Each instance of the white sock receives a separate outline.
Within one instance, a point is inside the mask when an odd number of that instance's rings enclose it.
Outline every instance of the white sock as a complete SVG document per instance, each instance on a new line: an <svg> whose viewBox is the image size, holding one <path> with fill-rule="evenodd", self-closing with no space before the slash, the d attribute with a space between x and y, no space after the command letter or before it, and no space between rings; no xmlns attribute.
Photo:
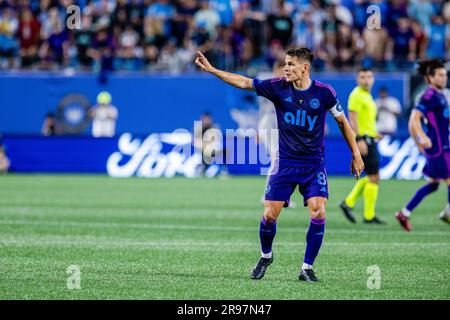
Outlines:
<svg viewBox="0 0 450 320"><path fill-rule="evenodd" d="M265 253L261 252L263 258L268 258L269 260L272 256L272 251L268 253Z"/></svg>
<svg viewBox="0 0 450 320"><path fill-rule="evenodd" d="M405 206L401 211L403 212L406 217L410 217L411 214L411 210L410 212Z"/></svg>
<svg viewBox="0 0 450 320"><path fill-rule="evenodd" d="M312 269L313 266L305 263L303 263L302 268L302 270L311 269Z"/></svg>

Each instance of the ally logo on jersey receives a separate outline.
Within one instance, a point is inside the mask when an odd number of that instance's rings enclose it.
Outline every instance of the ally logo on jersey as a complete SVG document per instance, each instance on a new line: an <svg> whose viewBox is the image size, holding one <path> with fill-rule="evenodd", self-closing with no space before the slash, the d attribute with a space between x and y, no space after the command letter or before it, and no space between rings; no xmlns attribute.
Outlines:
<svg viewBox="0 0 450 320"><path fill-rule="evenodd" d="M297 126L307 128L307 131L310 132L313 130L318 117L317 115L312 115L308 114L308 112L304 110L298 109L295 114L291 112L285 112L284 119L286 123ZM314 98L309 101L309 105L311 109L318 109L320 106L320 102L318 98ZM290 96L283 100L286 102L292 103L293 101L292 97ZM300 105L303 103L304 99L299 99L298 101Z"/></svg>

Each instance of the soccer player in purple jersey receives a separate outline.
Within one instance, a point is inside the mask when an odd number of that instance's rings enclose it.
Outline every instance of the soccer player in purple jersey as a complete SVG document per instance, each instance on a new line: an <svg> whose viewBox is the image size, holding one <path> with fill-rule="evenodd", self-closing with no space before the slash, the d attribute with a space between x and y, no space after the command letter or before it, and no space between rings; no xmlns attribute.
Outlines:
<svg viewBox="0 0 450 320"><path fill-rule="evenodd" d="M325 218L325 210L328 197L328 184L326 171L324 165L324 133L326 112L330 112L335 118L344 137L352 152L350 170L358 178L365 167L356 143L355 135L348 122L334 91L329 85L310 79L310 70L314 55L306 47L286 50L284 78L274 78L265 80L253 79L216 69L209 62L200 51L195 62L203 71L209 72L226 82L238 88L256 91L257 94L271 100L275 105L279 135L279 151L268 178L265 196L265 207L259 231L262 256L252 270L251 279L261 279L273 260L272 245L276 232L276 221L282 209L287 203L297 186L304 199L304 205L308 207L311 219L306 238L306 249L303 263L298 280L307 281L318 281L312 268L321 246L324 234Z"/></svg>
<svg viewBox="0 0 450 320"><path fill-rule="evenodd" d="M428 183L419 189L417 191L406 206L394 215L402 227L407 231L411 231L412 227L409 220L411 213L425 197L434 192L438 189L440 181L446 182L448 187L448 200L447 207L439 214L439 218L445 222L450 223L450 161L449 138L449 110L448 103L444 95L443 91L446 87L448 78L446 70L442 61L435 59L421 62L419 65L419 73L424 76L428 86L411 114L409 122L409 130L411 135L420 151L426 158L426 163L422 173L429 179Z"/></svg>

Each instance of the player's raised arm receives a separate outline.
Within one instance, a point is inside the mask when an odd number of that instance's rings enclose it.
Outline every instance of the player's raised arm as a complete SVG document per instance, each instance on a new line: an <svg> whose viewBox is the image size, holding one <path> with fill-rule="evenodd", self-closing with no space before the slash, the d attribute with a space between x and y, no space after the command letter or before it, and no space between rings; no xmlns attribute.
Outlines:
<svg viewBox="0 0 450 320"><path fill-rule="evenodd" d="M203 54L199 51L197 51L197 57L195 61L196 65L203 71L211 73L222 80L238 88L242 89L251 90L255 90L253 86L253 79L245 77L241 75L227 72L222 70L217 69L213 67Z"/></svg>
<svg viewBox="0 0 450 320"><path fill-rule="evenodd" d="M351 170L352 174L356 174L355 175L358 179L364 169L364 163L361 156L358 146L355 139L355 134L346 118L344 113L339 114L341 115L335 117L335 119L343 136L347 143L352 153Z"/></svg>

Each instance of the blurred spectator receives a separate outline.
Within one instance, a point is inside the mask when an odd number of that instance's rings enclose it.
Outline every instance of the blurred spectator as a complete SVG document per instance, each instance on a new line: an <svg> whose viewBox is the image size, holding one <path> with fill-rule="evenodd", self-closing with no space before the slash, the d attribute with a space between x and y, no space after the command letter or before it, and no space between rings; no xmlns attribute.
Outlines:
<svg viewBox="0 0 450 320"><path fill-rule="evenodd" d="M156 32L156 35L165 39L169 39L172 33L171 25L171 21L174 16L176 12L174 7L169 0L158 0L149 6L146 14L146 18L150 24L153 24Z"/></svg>
<svg viewBox="0 0 450 320"><path fill-rule="evenodd" d="M90 111L90 115L93 120L92 127L92 135L95 137L113 137L115 134L116 125L116 121L118 117L118 112L116 107L111 104L112 100L111 95L107 92L103 91L98 94L97 99L97 104Z"/></svg>
<svg viewBox="0 0 450 320"><path fill-rule="evenodd" d="M8 171L10 166L10 162L5 152L4 148L0 143L0 174L6 174Z"/></svg>
<svg viewBox="0 0 450 320"><path fill-rule="evenodd" d="M14 57L17 50L17 41L15 37L14 37L18 28L19 22L14 12L11 8L5 7L0 15L0 67L7 67L12 68L14 63Z"/></svg>
<svg viewBox="0 0 450 320"><path fill-rule="evenodd" d="M116 48L114 39L112 35L107 28L102 28L97 31L96 35L93 40L92 46L88 51L88 55L94 59L97 69L102 73L107 73L114 69L113 62L114 60L115 46Z"/></svg>
<svg viewBox="0 0 450 320"><path fill-rule="evenodd" d="M449 44L450 34L449 36L447 32L448 28L445 24L442 16L433 16L431 26L426 31L426 41L427 45L426 52L427 58L438 58L445 59L447 52L447 47Z"/></svg>
<svg viewBox="0 0 450 320"><path fill-rule="evenodd" d="M269 68L272 69L276 61L283 60L284 60L285 54L285 50L279 40L273 40L270 44L268 49L266 55L265 59L267 63Z"/></svg>
<svg viewBox="0 0 450 320"><path fill-rule="evenodd" d="M21 17L18 29L18 33L17 35L20 42L20 47L21 67L28 67L34 64L38 59L38 49L40 38L40 25L39 21L35 18L31 10L27 8L21 13Z"/></svg>
<svg viewBox="0 0 450 320"><path fill-rule="evenodd" d="M279 10L271 14L267 17L267 21L269 30L269 34L268 39L270 44L274 40L280 41L283 47L287 47L290 43L293 32L294 25L291 16L291 12L289 12L284 0L276 0L279 6Z"/></svg>
<svg viewBox="0 0 450 320"><path fill-rule="evenodd" d="M336 38L336 44L337 54L336 58L334 62L337 68L349 67L355 64L356 61L359 61L358 57L362 48L362 43L359 34L356 30L352 30L350 26L343 23L339 24Z"/></svg>
<svg viewBox="0 0 450 320"><path fill-rule="evenodd" d="M387 30L382 27L379 29L373 29L365 28L363 32L364 50L364 56L362 64L366 68L380 68L384 67L384 63L386 56L387 51L386 47L389 37Z"/></svg>
<svg viewBox="0 0 450 320"><path fill-rule="evenodd" d="M397 131L397 119L401 112L401 105L399 101L395 97L389 96L387 88L383 87L379 91L379 97L375 101L378 111L377 128L379 133L383 135L390 135L394 136Z"/></svg>
<svg viewBox="0 0 450 320"><path fill-rule="evenodd" d="M193 22L196 26L200 23L204 23L204 26L212 38L216 38L216 29L219 25L221 21L218 12L211 8L210 4L208 0L200 0L200 8L195 14L193 18Z"/></svg>
<svg viewBox="0 0 450 320"><path fill-rule="evenodd" d="M230 26L233 21L233 11L231 3L231 0L210 0L211 8L219 14L220 20L220 25L225 26Z"/></svg>
<svg viewBox="0 0 450 320"><path fill-rule="evenodd" d="M43 43L40 49L39 55L41 59L42 67L47 68L54 67L55 65L62 66L68 66L68 51L69 45L68 40L69 40L67 31L64 27L63 23L59 19L55 19L48 37Z"/></svg>
<svg viewBox="0 0 450 320"><path fill-rule="evenodd" d="M185 41L186 35L193 24L193 17L198 10L197 4L195 0L179 0L175 15L173 19L173 28L174 32L173 33L176 37L179 45Z"/></svg>
<svg viewBox="0 0 450 320"><path fill-rule="evenodd" d="M414 34L411 28L409 19L406 17L399 17L397 21L397 25L398 27L391 32L391 38L388 43L388 51L392 58L394 64L396 68L403 70L409 69L412 65L416 58L415 54L416 52L416 43L415 39Z"/></svg>
<svg viewBox="0 0 450 320"><path fill-rule="evenodd" d="M177 42L176 38L171 38L163 48L157 62L156 70L163 70L170 73L177 74L182 72L186 70L188 66L192 66L191 60L192 61L194 53L187 50L183 48L177 48L176 44Z"/></svg>
<svg viewBox="0 0 450 320"><path fill-rule="evenodd" d="M412 21L411 19L411 28L413 32L416 45L415 55L418 61L425 58L426 48L426 36L424 31L421 27L418 21L413 19Z"/></svg>
<svg viewBox="0 0 450 320"><path fill-rule="evenodd" d="M41 133L45 136L52 136L57 135L59 131L58 127L58 123L56 118L53 113L48 113L45 118L41 129Z"/></svg>
<svg viewBox="0 0 450 320"><path fill-rule="evenodd" d="M431 22L431 18L435 13L433 5L427 0L410 0L408 7L408 13L409 17L416 19L419 23L422 29L426 29L430 27Z"/></svg>
<svg viewBox="0 0 450 320"><path fill-rule="evenodd" d="M125 69L136 69L137 59L143 57L143 50L138 45L140 41L140 35L133 29L131 25L126 25L124 32L120 34L118 42L119 46L117 52L117 57L121 60L120 63L125 66Z"/></svg>
<svg viewBox="0 0 450 320"><path fill-rule="evenodd" d="M84 14L82 18L82 23L81 30L75 31L75 42L77 53L77 58L82 69L89 68L92 66L93 61L93 57L89 53L89 49L92 45L94 37L94 33L92 29L92 18L90 15Z"/></svg>
<svg viewBox="0 0 450 320"><path fill-rule="evenodd" d="M407 1L405 0L388 0L387 3L385 15L385 19L382 19L383 22L384 20L389 34L392 35L395 30L396 30L398 26L397 22L399 18L404 17L408 17L407 10Z"/></svg>
<svg viewBox="0 0 450 320"><path fill-rule="evenodd" d="M409 69L413 60L420 58L450 56L450 1L440 0L193 0L0 0L0 68L58 68L73 67L77 69L99 71L102 79L113 70L138 70L163 71L168 52L175 52L183 57L197 50L205 52L214 63L227 69L245 72L250 68L271 67L278 58L279 53L292 46L305 46L311 49L315 55L314 68L318 70L340 70L358 67L362 62L364 66L390 70ZM66 8L74 3L82 8L81 30L70 30L65 27ZM367 29L367 8L374 4L380 7L382 29ZM181 64L175 70L189 70Z"/></svg>

